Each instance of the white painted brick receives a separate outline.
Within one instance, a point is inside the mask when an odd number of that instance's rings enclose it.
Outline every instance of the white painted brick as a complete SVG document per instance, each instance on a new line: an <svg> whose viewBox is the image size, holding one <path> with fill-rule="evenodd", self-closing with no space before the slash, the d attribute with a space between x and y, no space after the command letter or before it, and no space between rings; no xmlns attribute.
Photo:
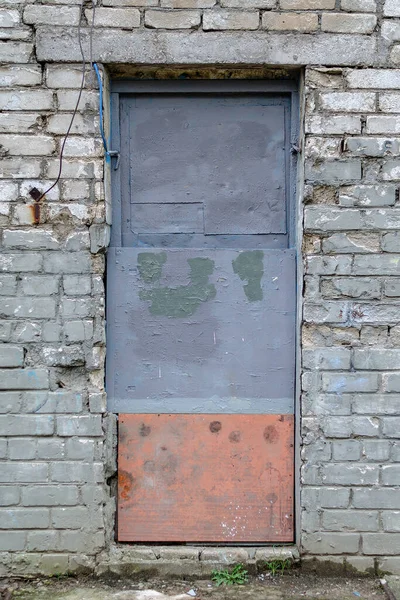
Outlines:
<svg viewBox="0 0 400 600"><path fill-rule="evenodd" d="M0 109L9 111L38 110L48 110L53 108L53 96L51 92L46 90L18 90L18 93L9 90L5 91L0 90Z"/></svg>
<svg viewBox="0 0 400 600"><path fill-rule="evenodd" d="M37 65L10 65L0 67L0 86L4 87L21 86L30 86L39 85L42 79L41 68Z"/></svg>
<svg viewBox="0 0 400 600"><path fill-rule="evenodd" d="M205 31L212 30L225 30L248 29L248 30L257 29L259 25L259 17L258 12L252 11L243 12L239 11L232 11L223 9L218 11L204 11L203 16L203 28Z"/></svg>
<svg viewBox="0 0 400 600"><path fill-rule="evenodd" d="M130 8L125 8L121 9L115 8L107 8L97 7L95 14L95 27L102 27L128 29L136 28L140 26L140 13L138 9ZM89 23L92 23L92 10L86 10L85 13Z"/></svg>
<svg viewBox="0 0 400 600"><path fill-rule="evenodd" d="M92 134L99 131L99 125L98 118L93 115L88 114L84 115L78 113L75 116L72 127L70 131L73 136L74 134L83 135ZM70 126L72 113L59 113L49 117L47 125L47 132L60 135L64 135Z"/></svg>
<svg viewBox="0 0 400 600"><path fill-rule="evenodd" d="M201 13L198 11L181 10L174 12L162 10L147 10L145 13L145 25L150 28L175 29L188 29L196 27L200 24L201 18Z"/></svg>
<svg viewBox="0 0 400 600"><path fill-rule="evenodd" d="M57 92L58 106L60 111L72 111L76 108L77 96L76 91L72 90L65 90ZM83 91L79 105L79 111L84 111L86 110L98 112L99 106L99 99L97 91L86 90Z"/></svg>
<svg viewBox="0 0 400 600"><path fill-rule="evenodd" d="M396 21L389 19L391 20L383 20L381 28L381 34L384 39L390 42L400 41L400 22Z"/></svg>
<svg viewBox="0 0 400 600"><path fill-rule="evenodd" d="M18 184L10 181L0 181L0 202L11 202L16 200L18 196Z"/></svg>
<svg viewBox="0 0 400 600"><path fill-rule="evenodd" d="M0 113L0 132L7 133L25 133L36 130L40 127L41 119L40 113L31 113L25 112L21 113L15 112L5 112Z"/></svg>
<svg viewBox="0 0 400 600"><path fill-rule="evenodd" d="M0 137L0 147L9 155L22 155L26 156L47 155L52 154L55 149L55 141L50 137L37 135L31 136L27 136L12 134L11 135L1 134Z"/></svg>
<svg viewBox="0 0 400 600"><path fill-rule="evenodd" d="M385 90L388 89L400 89L400 70L396 69L359 69L357 70L353 70L349 72L346 78L350 88L362 88L367 89L372 88Z"/></svg>
<svg viewBox="0 0 400 600"><path fill-rule="evenodd" d="M305 125L306 133L319 134L356 134L361 133L361 117L358 115L332 115L326 116L314 115L307 119Z"/></svg>
<svg viewBox="0 0 400 600"><path fill-rule="evenodd" d="M78 136L70 136L67 141L65 148L64 155L67 157L95 157L103 155L103 142L99 139L93 138L89 138ZM1 135L0 138L1 141Z"/></svg>
<svg viewBox="0 0 400 600"><path fill-rule="evenodd" d="M256 8L263 9L271 9L276 7L277 0L220 0L220 5L224 8L237 8L245 10Z"/></svg>
<svg viewBox="0 0 400 600"><path fill-rule="evenodd" d="M20 63L28 63L33 51L33 44L24 42L2 41L0 43L0 63Z"/></svg>
<svg viewBox="0 0 400 600"><path fill-rule="evenodd" d="M118 7L116 6L137 7L149 7L158 6L160 0L103 0L103 6L113 6Z"/></svg>

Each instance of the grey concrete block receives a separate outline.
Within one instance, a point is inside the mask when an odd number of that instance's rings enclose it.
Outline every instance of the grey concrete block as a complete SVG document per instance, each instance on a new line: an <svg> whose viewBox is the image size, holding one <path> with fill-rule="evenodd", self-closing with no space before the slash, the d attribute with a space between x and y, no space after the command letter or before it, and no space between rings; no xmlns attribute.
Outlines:
<svg viewBox="0 0 400 600"><path fill-rule="evenodd" d="M323 471L323 479L326 484L347 485L376 485L379 480L379 467L375 465L359 464L337 463L339 464L326 464L322 467Z"/></svg>
<svg viewBox="0 0 400 600"><path fill-rule="evenodd" d="M2 344L0 347L0 368L9 367L22 367L24 362L24 352L23 347L10 345L11 344Z"/></svg>
<svg viewBox="0 0 400 600"><path fill-rule="evenodd" d="M362 531L379 531L379 515L378 511L363 511L351 509L346 510L324 510L322 517L322 527L328 531L351 531L355 532Z"/></svg>
<svg viewBox="0 0 400 600"><path fill-rule="evenodd" d="M26 486L21 489L23 506L71 506L78 504L79 498L79 492L77 487L72 485L38 485L34 486Z"/></svg>
<svg viewBox="0 0 400 600"><path fill-rule="evenodd" d="M101 424L101 416L93 415L94 416L81 415L83 416L66 417L60 416L56 417L57 421L57 432L59 436L67 436L95 437L103 435Z"/></svg>
<svg viewBox="0 0 400 600"><path fill-rule="evenodd" d="M398 489L394 488L384 488L362 488L354 489L352 503L355 508L368 509L400 509L400 499Z"/></svg>
<svg viewBox="0 0 400 600"><path fill-rule="evenodd" d="M31 483L35 482L46 483L48 476L48 464L44 462L12 462L3 463L0 473L0 483Z"/></svg>
<svg viewBox="0 0 400 600"><path fill-rule="evenodd" d="M0 511L0 529L37 529L48 528L50 521L50 513L48 509L42 508L29 508L31 509L23 508L2 508Z"/></svg>

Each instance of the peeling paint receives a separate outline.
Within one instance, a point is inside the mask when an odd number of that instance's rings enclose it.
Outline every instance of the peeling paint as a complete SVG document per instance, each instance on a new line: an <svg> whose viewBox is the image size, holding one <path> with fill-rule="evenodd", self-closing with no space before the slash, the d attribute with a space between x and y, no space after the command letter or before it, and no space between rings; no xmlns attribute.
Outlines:
<svg viewBox="0 0 400 600"><path fill-rule="evenodd" d="M216 289L214 285L209 283L209 278L214 270L214 261L207 258L193 258L187 260L190 268L190 284L186 286L179 286L175 288L167 287L162 287L151 290L141 290L139 296L141 300L147 300L151 302L149 309L151 314L175 318L179 318L191 316L195 313L200 304L209 300L216 296ZM144 253L138 256L138 263L141 256L145 256L139 267L140 274L146 282L160 279L164 262L165 253L161 254ZM157 262L154 257L160 257Z"/></svg>
<svg viewBox="0 0 400 600"><path fill-rule="evenodd" d="M260 250L242 252L232 263L234 272L239 276L242 281L247 281L247 283L244 287L244 291L248 300L251 302L260 301L263 299L263 293L261 285L261 280L264 273L263 260L264 256L264 252Z"/></svg>

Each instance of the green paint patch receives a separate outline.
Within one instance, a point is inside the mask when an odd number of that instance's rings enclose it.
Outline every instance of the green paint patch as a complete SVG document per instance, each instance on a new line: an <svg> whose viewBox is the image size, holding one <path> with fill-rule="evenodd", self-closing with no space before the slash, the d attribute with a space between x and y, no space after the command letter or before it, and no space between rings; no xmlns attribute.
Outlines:
<svg viewBox="0 0 400 600"><path fill-rule="evenodd" d="M193 315L201 303L208 301L216 296L216 290L214 285L209 283L209 278L214 270L214 261L207 258L194 258L187 261L190 268L190 283L186 286L179 286L175 288L167 287L161 287L150 290L141 290L139 294L140 300L146 300L151 302L149 309L151 314L176 318L188 317ZM160 266L160 274L157 280L161 278L162 268L166 258ZM156 279L147 280L143 276L143 280L147 283L156 281Z"/></svg>
<svg viewBox="0 0 400 600"><path fill-rule="evenodd" d="M246 285L244 285L244 291L248 300L251 302L260 301L263 299L263 292L261 286L261 282L264 272L263 262L264 252L260 250L256 250L254 251L248 251L240 253L236 259L232 263L234 272L239 276L242 281L247 281Z"/></svg>
<svg viewBox="0 0 400 600"><path fill-rule="evenodd" d="M147 252L145 253L140 253L138 256L138 268L140 276L146 283L154 283L160 280L162 273L163 266L166 262L167 256L165 252L159 253L155 253Z"/></svg>

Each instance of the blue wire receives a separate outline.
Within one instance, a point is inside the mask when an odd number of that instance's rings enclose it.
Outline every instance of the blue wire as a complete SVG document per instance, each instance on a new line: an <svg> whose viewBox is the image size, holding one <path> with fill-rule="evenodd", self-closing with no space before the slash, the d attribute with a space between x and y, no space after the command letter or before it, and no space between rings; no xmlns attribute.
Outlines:
<svg viewBox="0 0 400 600"><path fill-rule="evenodd" d="M103 86L101 76L97 64L93 62L93 67L95 71L97 78L99 86L99 102L100 108L99 106L100 120L100 130L107 161L111 159L108 148L107 142L104 131L103 126Z"/></svg>

